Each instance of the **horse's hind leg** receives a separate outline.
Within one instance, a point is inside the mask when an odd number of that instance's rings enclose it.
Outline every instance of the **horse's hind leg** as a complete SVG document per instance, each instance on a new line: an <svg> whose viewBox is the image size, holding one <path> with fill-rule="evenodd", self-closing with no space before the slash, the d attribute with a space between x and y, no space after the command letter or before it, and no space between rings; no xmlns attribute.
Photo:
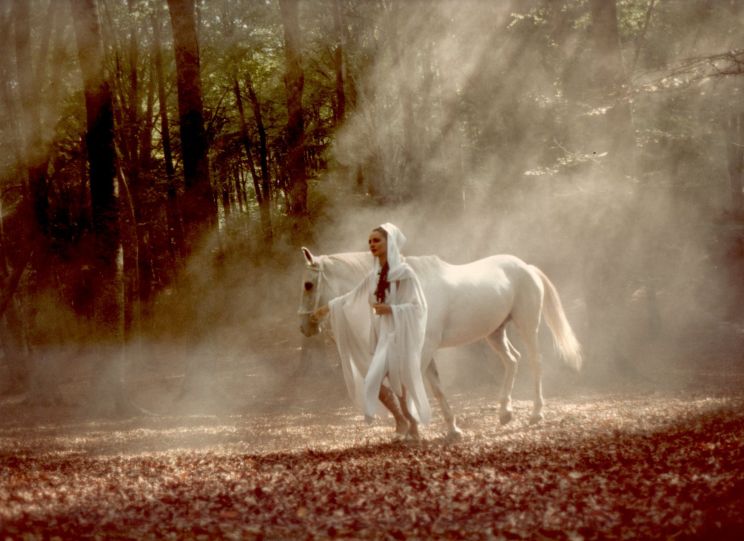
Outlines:
<svg viewBox="0 0 744 541"><path fill-rule="evenodd" d="M534 389L534 393L533 412L530 419L531 424L537 423L543 419L542 409L544 404L542 389L542 370L538 340L538 330L536 325L523 326L517 325L521 336L525 346L527 358L533 373Z"/></svg>
<svg viewBox="0 0 744 541"><path fill-rule="evenodd" d="M518 352L512 345L507 337L504 324L491 334L486 339L491 348L497 353L503 364L505 371L500 393L500 420L501 424L505 424L512 420L513 416L512 403L511 395L516 377L518 363L520 356Z"/></svg>
<svg viewBox="0 0 744 541"><path fill-rule="evenodd" d="M456 425L455 417L442 390L441 383L434 359L431 359L425 374L432 392L439 402L443 413L447 428L446 438L450 440L459 439L462 437L462 431Z"/></svg>

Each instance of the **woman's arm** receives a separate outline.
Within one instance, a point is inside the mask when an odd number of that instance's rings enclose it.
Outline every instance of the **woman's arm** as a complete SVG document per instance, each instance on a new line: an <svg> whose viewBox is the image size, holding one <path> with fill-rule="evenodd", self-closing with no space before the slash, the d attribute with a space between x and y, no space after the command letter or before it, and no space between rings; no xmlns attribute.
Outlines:
<svg viewBox="0 0 744 541"><path fill-rule="evenodd" d="M329 306L325 305L320 307L312 313L310 317L313 322L316 322L325 317L329 312Z"/></svg>
<svg viewBox="0 0 744 541"><path fill-rule="evenodd" d="M368 277L360 282L355 288L348 292L333 299L326 305L319 307L311 316L311 320L316 321L316 322L328 315L331 304L345 303L351 299L355 299L358 295L362 294L366 295L366 292Z"/></svg>
<svg viewBox="0 0 744 541"><path fill-rule="evenodd" d="M393 310L391 306L387 304L383 303L372 303L373 312L377 315L384 315L391 314Z"/></svg>

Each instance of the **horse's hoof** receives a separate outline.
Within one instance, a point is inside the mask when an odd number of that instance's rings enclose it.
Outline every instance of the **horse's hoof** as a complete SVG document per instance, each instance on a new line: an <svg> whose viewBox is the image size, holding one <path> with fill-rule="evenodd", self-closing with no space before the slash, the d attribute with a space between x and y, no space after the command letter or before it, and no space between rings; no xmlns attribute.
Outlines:
<svg viewBox="0 0 744 541"><path fill-rule="evenodd" d="M544 418L543 414L541 413L536 413L538 414L533 414L530 418L530 424L532 425L540 423Z"/></svg>
<svg viewBox="0 0 744 541"><path fill-rule="evenodd" d="M461 441L463 438L463 432L458 428L456 427L451 430L448 433L445 437L446 442L452 442Z"/></svg>
<svg viewBox="0 0 744 541"><path fill-rule="evenodd" d="M513 419L513 415L512 411L506 410L500 412L500 418L499 416L500 422L503 426L504 425L508 423Z"/></svg>

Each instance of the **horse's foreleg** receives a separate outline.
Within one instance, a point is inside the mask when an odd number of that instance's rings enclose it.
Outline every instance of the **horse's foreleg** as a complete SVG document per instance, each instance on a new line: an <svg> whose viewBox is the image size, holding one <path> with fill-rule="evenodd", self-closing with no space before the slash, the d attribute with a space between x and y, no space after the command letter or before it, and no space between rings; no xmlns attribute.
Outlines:
<svg viewBox="0 0 744 541"><path fill-rule="evenodd" d="M495 351L501 360L504 367L505 371L500 393L500 420L501 424L505 424L511 421L513 417L512 401L511 397L516 376L519 357L519 354L509 341L505 330L505 326L503 325L486 339L491 348Z"/></svg>
<svg viewBox="0 0 744 541"><path fill-rule="evenodd" d="M396 423L396 434L400 436L404 436L408 433L410 425L404 414L398 399L392 391L386 385L380 385L379 398L382 404L390 411L394 418Z"/></svg>
<svg viewBox="0 0 744 541"><path fill-rule="evenodd" d="M443 413L447 428L447 439L460 439L462 436L462 432L456 425L455 417L442 390L441 383L434 359L432 358L425 373L428 382L432 391L439 403Z"/></svg>

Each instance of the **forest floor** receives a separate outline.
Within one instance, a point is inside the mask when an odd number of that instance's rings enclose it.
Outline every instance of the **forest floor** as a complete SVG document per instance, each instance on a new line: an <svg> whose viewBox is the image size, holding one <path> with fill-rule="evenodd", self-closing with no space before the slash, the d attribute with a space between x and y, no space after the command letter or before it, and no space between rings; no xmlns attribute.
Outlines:
<svg viewBox="0 0 744 541"><path fill-rule="evenodd" d="M740 539L744 528L744 371L733 369L689 372L673 386L664 373L655 378L626 380L622 385L590 385L578 379L558 388L547 374L545 422L530 426L531 397L528 383L517 383L514 422L499 425L495 382L475 384L454 378L448 389L465 437L454 443L445 440L440 416L423 428L419 444L393 442L391 419L379 419L368 426L347 402L341 376L330 367L319 375L300 373L288 365L270 384L247 386L254 373L223 373L222 390L234 399L214 408L179 408L176 390L139 380L132 394L158 414L122 419L95 417L72 401L34 411L12 396L0 399L0 539L329 539ZM76 391L68 384L66 394L73 397Z"/></svg>

